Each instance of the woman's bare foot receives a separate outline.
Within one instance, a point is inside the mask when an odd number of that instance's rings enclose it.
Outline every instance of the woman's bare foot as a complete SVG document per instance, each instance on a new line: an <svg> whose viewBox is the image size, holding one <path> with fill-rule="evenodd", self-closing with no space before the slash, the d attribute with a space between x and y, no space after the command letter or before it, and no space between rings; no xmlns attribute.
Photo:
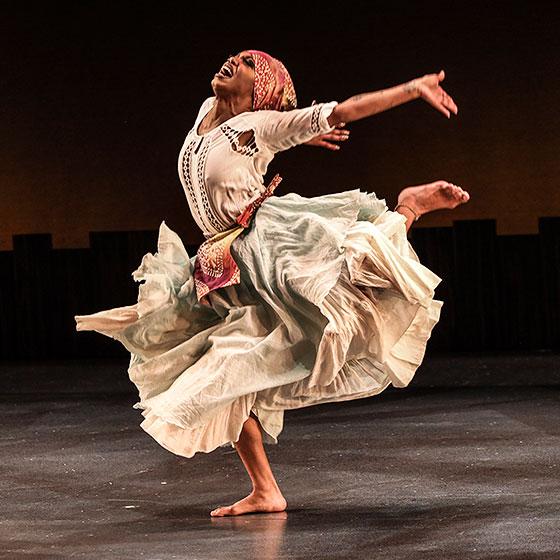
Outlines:
<svg viewBox="0 0 560 560"><path fill-rule="evenodd" d="M272 490L266 493L253 491L246 497L229 506L223 506L215 509L209 514L213 517L231 516L257 512L279 512L284 511L287 507L287 503L284 497L279 490Z"/></svg>
<svg viewBox="0 0 560 560"><path fill-rule="evenodd" d="M429 212L440 209L452 209L459 205L468 201L470 197L469 193L460 187L446 181L440 180L433 183L404 188L399 194L398 199L398 204L404 204L410 207L420 216Z"/></svg>

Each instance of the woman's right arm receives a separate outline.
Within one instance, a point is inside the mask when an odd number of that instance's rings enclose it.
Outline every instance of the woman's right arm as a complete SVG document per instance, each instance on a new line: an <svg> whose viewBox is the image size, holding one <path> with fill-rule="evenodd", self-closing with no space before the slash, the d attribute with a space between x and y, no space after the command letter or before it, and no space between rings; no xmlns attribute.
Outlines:
<svg viewBox="0 0 560 560"><path fill-rule="evenodd" d="M332 132L334 127L329 124L327 119L337 105L336 101L321 103L308 107L286 111L262 110L253 112L252 116L256 123L257 143L263 142L274 152L286 150L294 146L305 143L318 135Z"/></svg>
<svg viewBox="0 0 560 560"><path fill-rule="evenodd" d="M430 74L387 89L356 95L337 105L328 118L329 125L335 126L342 122L347 123L371 116L421 97L449 118L451 112L457 115L458 109L453 100L443 89L439 84L446 77L443 70L438 74Z"/></svg>

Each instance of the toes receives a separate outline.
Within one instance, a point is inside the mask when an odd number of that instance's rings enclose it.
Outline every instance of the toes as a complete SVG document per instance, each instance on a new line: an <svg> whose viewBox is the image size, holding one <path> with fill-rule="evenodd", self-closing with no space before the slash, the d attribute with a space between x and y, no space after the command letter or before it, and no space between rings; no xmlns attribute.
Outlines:
<svg viewBox="0 0 560 560"><path fill-rule="evenodd" d="M451 207L457 206L459 204L466 202L470 199L470 195L463 189L459 186L452 183L445 182L440 188L440 192L448 199L450 203L455 205Z"/></svg>
<svg viewBox="0 0 560 560"><path fill-rule="evenodd" d="M456 193L456 191L454 185L448 183L444 185L443 185L441 189L441 191L445 197L449 199L453 199Z"/></svg>
<svg viewBox="0 0 560 560"><path fill-rule="evenodd" d="M462 188L456 185L452 185L453 189L453 193L457 198L461 198L462 199L466 193Z"/></svg>
<svg viewBox="0 0 560 560"><path fill-rule="evenodd" d="M458 187L457 196L460 204L466 202L470 199L470 196L468 192Z"/></svg>
<svg viewBox="0 0 560 560"><path fill-rule="evenodd" d="M210 515L213 516L224 516L229 514L231 509L233 509L230 507L219 507L211 511Z"/></svg>

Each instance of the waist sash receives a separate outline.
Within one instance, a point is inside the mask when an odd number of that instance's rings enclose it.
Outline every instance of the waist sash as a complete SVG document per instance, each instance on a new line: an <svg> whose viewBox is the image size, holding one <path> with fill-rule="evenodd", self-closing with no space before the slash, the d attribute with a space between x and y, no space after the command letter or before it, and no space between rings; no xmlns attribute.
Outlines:
<svg viewBox="0 0 560 560"><path fill-rule="evenodd" d="M228 229L218 233L203 242L198 249L194 267L194 279L198 302L211 291L223 287L240 283L240 271L231 254L230 248L233 241L250 225L253 215L266 199L271 195L282 179L277 173L261 195L247 206L243 212L236 219L236 223Z"/></svg>

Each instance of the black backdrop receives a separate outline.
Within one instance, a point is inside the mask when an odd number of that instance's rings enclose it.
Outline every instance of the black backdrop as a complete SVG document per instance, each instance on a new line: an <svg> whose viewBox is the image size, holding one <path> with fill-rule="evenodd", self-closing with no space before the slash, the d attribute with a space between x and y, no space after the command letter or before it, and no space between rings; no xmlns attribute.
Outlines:
<svg viewBox="0 0 560 560"><path fill-rule="evenodd" d="M442 178L461 184L472 194L470 203L453 212L438 212L424 218L410 238L422 259L444 278L437 295L446 302L431 344L434 349L558 348L558 283L560 140L559 10L554 2L480 2L383 4L372 2L351 2L334 6L316 2L298 3L87 2L3 2L0 7L1 123L3 141L0 153L0 327L2 358L85 356L118 354L123 350L98 336L73 333L72 315L134 302L136 288L129 277L144 252L155 251L155 229L164 219L194 252L202 237L191 218L176 175L176 156L201 101L210 94L209 80L229 52L249 48L262 48L283 59L294 77L301 106L314 100L341 100L355 93L382 88L443 67L447 73L446 86L460 107L459 117L447 120L420 101L351 125L351 141L337 154L303 146L279 156L269 171L283 174L282 189L309 196L357 187L376 192L392 205L401 186Z"/></svg>
<svg viewBox="0 0 560 560"><path fill-rule="evenodd" d="M261 48L283 59L292 73L301 107L313 101L341 100L356 93L393 85L444 67L447 75L444 85L459 104L459 117L448 120L420 100L350 126L351 139L338 154L304 146L279 155L270 170L285 177L280 191L314 195L358 187L375 192L393 204L401 187L442 178L469 188L472 200L459 210L425 216L419 227L450 226L453 219L496 219L498 234L536 234L539 217L560 215L560 158L560 66L560 9L555 2L415 2L397 3L363 2L237 3L90 1L73 2L1 2L0 7L0 126L3 136L0 164L2 199L0 207L0 250L12 248L12 234L52 233L54 247L87 247L89 231L156 230L163 219L190 244L203 240L191 217L177 177L177 153L203 99L211 93L209 81L228 53L245 48Z"/></svg>

